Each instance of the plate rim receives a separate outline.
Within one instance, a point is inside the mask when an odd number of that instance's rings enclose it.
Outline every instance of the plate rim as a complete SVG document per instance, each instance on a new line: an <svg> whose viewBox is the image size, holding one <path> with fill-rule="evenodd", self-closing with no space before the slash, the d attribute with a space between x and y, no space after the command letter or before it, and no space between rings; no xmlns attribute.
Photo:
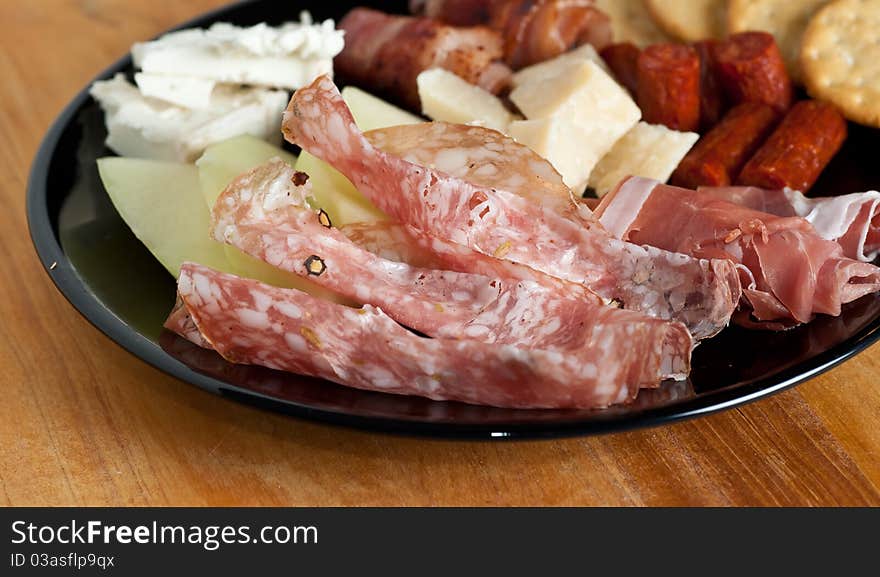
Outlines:
<svg viewBox="0 0 880 577"><path fill-rule="evenodd" d="M469 440L510 440L551 439L621 432L670 424L734 408L774 395L818 376L855 356L880 339L880 314L848 339L823 352L767 377L705 393L695 398L605 419L587 418L542 422L498 424L448 423L381 416L356 415L277 398L232 384L196 371L164 351L155 343L129 325L98 298L79 275L62 248L53 228L47 201L49 171L61 137L77 113L90 100L89 89L95 80L105 79L131 66L130 52L106 68L88 82L58 114L41 140L30 168L26 191L26 213L29 236L44 270L58 290L78 313L114 343L141 361L172 377L207 391L236 401L311 421L363 430L411 436ZM201 14L162 32L201 25L258 0L242 0Z"/></svg>

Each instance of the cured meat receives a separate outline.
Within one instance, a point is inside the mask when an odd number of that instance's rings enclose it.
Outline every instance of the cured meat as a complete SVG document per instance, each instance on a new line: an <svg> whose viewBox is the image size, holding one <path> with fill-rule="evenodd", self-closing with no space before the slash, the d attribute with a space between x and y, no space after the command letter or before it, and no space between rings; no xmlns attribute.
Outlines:
<svg viewBox="0 0 880 577"><path fill-rule="evenodd" d="M694 43L693 47L697 51L700 61L700 129L704 132L711 130L723 116L726 103L717 76L713 52L718 41L710 39Z"/></svg>
<svg viewBox="0 0 880 577"><path fill-rule="evenodd" d="M582 299L585 286L548 275L526 266L504 259L483 254L467 247L433 236L408 225L385 222L347 224L340 229L354 244L387 260L402 262L415 266L461 272L469 272L510 282L523 281L534 281L551 288L559 294L565 294L578 299Z"/></svg>
<svg viewBox="0 0 880 577"><path fill-rule="evenodd" d="M423 166L429 166L450 176L487 188L504 190L518 195L536 205L562 213L576 211L580 205L573 200L572 193L551 163L526 146L518 145L502 133L484 127L435 122L422 124L416 131L397 126L370 131L364 135L371 144L386 153L398 156L411 163ZM520 167L512 172L508 167Z"/></svg>
<svg viewBox="0 0 880 577"><path fill-rule="evenodd" d="M641 247L611 238L583 205L572 205L565 214L539 205L525 197L503 189L482 186L456 178L433 168L419 166L374 147L359 131L332 81L327 76L317 79L310 87L297 91L285 115L282 129L287 139L337 168L390 217L436 236L492 256L517 262L558 278L581 283L604 298L616 300L625 307L659 318L681 320L697 339L719 332L727 323L741 292L735 268L727 261L703 261L649 247ZM509 139L501 149L486 148L483 152L510 173L528 173L529 167L505 165L507 148L521 146ZM446 148L436 151L437 155L458 155L464 152ZM395 127L395 131L406 131L408 127Z"/></svg>
<svg viewBox="0 0 880 577"><path fill-rule="evenodd" d="M637 95L638 83L638 61L641 50L636 46L630 42L624 42L610 45L602 49L600 54L618 82L628 90L633 96Z"/></svg>
<svg viewBox="0 0 880 577"><path fill-rule="evenodd" d="M494 5L498 4L500 0L410 0L410 7L411 13L437 19L455 26L468 26L485 25L489 23L493 12Z"/></svg>
<svg viewBox="0 0 880 577"><path fill-rule="evenodd" d="M642 111L644 121L651 124L661 124L675 130L690 132L695 132L699 129L701 109L700 94L700 60L696 51L691 47L677 44L655 44L643 50L638 59L638 104Z"/></svg>
<svg viewBox="0 0 880 577"><path fill-rule="evenodd" d="M369 305L356 309L318 299L300 291L279 288L222 273L197 264L184 263L178 282L178 295L204 340L230 362L256 365L322 378L360 389L511 408L598 408L634 399L639 389L629 371L641 363L626 362L666 352L634 348L610 353L601 342L584 343L584 349L594 352L594 362L586 362L583 354L575 356L556 351L486 343L473 340L429 339L410 333L377 308ZM622 357L622 362L603 362Z"/></svg>
<svg viewBox="0 0 880 577"><path fill-rule="evenodd" d="M819 101L801 101L791 109L779 126L745 166L737 179L737 184L772 189L790 188L804 193L810 189L826 166L840 149L847 136L847 125L845 119L833 105Z"/></svg>
<svg viewBox="0 0 880 577"><path fill-rule="evenodd" d="M773 36L766 32L744 32L730 36L727 40L719 42L713 46L714 61L719 81L729 101L734 105L744 102L759 102L772 106L782 113L791 106L793 95L792 84L779 48Z"/></svg>
<svg viewBox="0 0 880 577"><path fill-rule="evenodd" d="M489 25L502 33L505 40L505 60L514 70L551 59L583 44L591 44L599 50L612 41L611 19L593 5L593 0L508 0L497 2Z"/></svg>
<svg viewBox="0 0 880 577"><path fill-rule="evenodd" d="M732 184L747 161L761 145L773 129L778 120L778 113L771 107L764 104L751 102L741 104L730 110L723 120L707 133L683 159L674 173L671 180L673 184L687 188L696 188L700 186L728 186Z"/></svg>
<svg viewBox="0 0 880 577"><path fill-rule="evenodd" d="M642 370L630 370L630 376L644 386L656 385L663 377L683 377L661 373L665 368L686 365L692 345L691 337L684 326L605 306L601 299L578 285L528 280L512 281L472 273L413 267L403 263L387 261L353 244L318 212L308 208L306 199L311 195L308 181L298 186L297 172L278 159L237 178L219 197L213 209L214 236L269 264L298 274L351 299L377 306L397 321L428 336L453 339L460 338L562 351L575 356L586 355L585 362L593 362L595 352L584 349L584 344L601 341L609 348L624 347L636 340L650 341L675 357L649 356L655 365L644 365Z"/></svg>
<svg viewBox="0 0 880 577"><path fill-rule="evenodd" d="M517 69L551 59L588 42L600 50L612 41L611 21L608 16L594 6L594 0L417 0L411 3L411 11L455 25L471 25L484 24L501 33L504 39L505 60L512 68Z"/></svg>
<svg viewBox="0 0 880 577"><path fill-rule="evenodd" d="M432 19L390 15L372 9L356 8L348 13L338 26L345 31L346 46L334 61L336 71L348 81L370 89L415 110L421 110L417 84L418 73L436 67L447 69L470 82L494 93L502 91L510 81L510 71L500 60L503 55L503 43L499 34L485 27L461 28L445 25Z"/></svg>
<svg viewBox="0 0 880 577"><path fill-rule="evenodd" d="M770 190L753 187L731 187L711 188L698 189L720 199L763 212L783 217L797 216L805 218L822 238L834 241L841 245L847 257L867 262L873 261L880 253L880 192L873 191L821 198L807 198L802 193L790 189Z"/></svg>
<svg viewBox="0 0 880 577"><path fill-rule="evenodd" d="M666 185L640 178L629 178L616 190L603 198L596 214L609 231L618 238L651 245L704 258L725 258L738 265L743 276L744 298L751 311L751 319L743 319L745 324L768 323L765 328L779 328L809 321L816 314L839 315L843 304L880 290L880 269L870 264L846 258L839 244L821 238L807 221L798 217L782 218L720 200L712 195Z"/></svg>

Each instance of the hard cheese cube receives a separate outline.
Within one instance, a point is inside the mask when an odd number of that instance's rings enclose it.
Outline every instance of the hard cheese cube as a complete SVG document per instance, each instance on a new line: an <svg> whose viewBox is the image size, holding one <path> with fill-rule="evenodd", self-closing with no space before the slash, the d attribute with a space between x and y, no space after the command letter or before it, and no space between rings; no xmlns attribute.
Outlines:
<svg viewBox="0 0 880 577"><path fill-rule="evenodd" d="M699 139L699 135L695 133L674 131L664 126L640 122L617 142L610 152L597 164L589 178L589 184L600 197L614 189L621 180L628 176L640 176L666 182L683 158Z"/></svg>
<svg viewBox="0 0 880 577"><path fill-rule="evenodd" d="M595 63L583 60L570 62L561 68L556 76L520 85L511 93L510 98L532 123L522 124L515 122L511 125L510 134L549 160L562 175L566 184L580 193L586 185L587 178L599 160L609 152L616 142L640 120L641 112L628 93Z"/></svg>
<svg viewBox="0 0 880 577"><path fill-rule="evenodd" d="M553 166L562 176L565 184L577 192L582 192L592 167L598 159L591 149L582 143L583 136L581 129L560 116L546 119L515 121L510 124L507 134L551 162Z"/></svg>
<svg viewBox="0 0 880 577"><path fill-rule="evenodd" d="M455 74L444 69L437 68L421 72L417 79L423 114L435 120L460 124L472 123L505 132L513 117L501 100L486 90L469 83Z"/></svg>
<svg viewBox="0 0 880 577"><path fill-rule="evenodd" d="M541 82L567 71L569 67L579 62L590 61L595 63L607 74L611 74L604 61L592 45L585 44L580 47L550 60L521 69L512 76L512 85L516 87L526 84Z"/></svg>

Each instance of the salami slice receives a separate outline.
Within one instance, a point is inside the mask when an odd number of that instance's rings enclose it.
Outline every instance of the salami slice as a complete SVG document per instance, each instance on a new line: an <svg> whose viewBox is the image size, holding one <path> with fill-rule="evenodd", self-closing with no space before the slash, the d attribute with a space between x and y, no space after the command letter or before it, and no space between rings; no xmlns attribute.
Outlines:
<svg viewBox="0 0 880 577"><path fill-rule="evenodd" d="M743 276L744 298L752 313L746 324L765 323L764 327L773 329L810 321L815 314L839 315L843 304L880 290L880 269L870 264L847 258L838 244L821 238L809 222L799 217L781 218L720 200L710 194L669 186L632 177L603 199L596 213L612 233L621 238L707 258L726 258L739 266Z"/></svg>
<svg viewBox="0 0 880 577"><path fill-rule="evenodd" d="M351 299L379 307L395 320L424 334L441 338L467 338L488 342L564 351L574 356L587 355L586 363L594 353L584 347L600 340L609 348L629 346L634 340L655 342L658 349L677 347L676 358L689 358L692 339L684 326L605 306L601 299L582 288L578 294L557 291L556 283L545 285L532 279L512 282L479 274L420 268L385 260L357 246L305 204L311 190L308 181L296 178L296 172L278 158L236 179L219 197L213 209L214 236L269 264L298 274ZM633 369L629 374L642 385L652 386L668 375L660 373L665 367L681 365L668 359L656 365Z"/></svg>
<svg viewBox="0 0 880 577"><path fill-rule="evenodd" d="M340 231L360 247L386 259L421 267L472 273L513 282L524 280L538 282L546 287L551 287L556 293L583 300L585 291L589 292L585 286L548 275L526 266L505 259L493 257L431 235L409 225L386 222L354 223L343 226Z"/></svg>
<svg viewBox="0 0 880 577"><path fill-rule="evenodd" d="M535 204L558 212L567 213L578 208L571 191L551 163L526 146L518 145L502 133L485 127L433 122L421 124L419 129L412 130L403 125L369 131L364 135L370 143L384 152L400 157L413 164L430 167L450 176L487 188L503 190L516 194ZM519 167L515 172L509 167Z"/></svg>
<svg viewBox="0 0 880 577"><path fill-rule="evenodd" d="M297 91L285 115L283 129L287 139L336 167L381 209L395 219L433 235L463 245L484 254L517 262L558 278L581 283L604 298L616 300L625 307L659 318L683 321L697 339L712 336L727 324L741 293L736 269L729 262L699 260L649 247L641 247L611 238L583 205L573 206L564 214L539 205L525 197L500 188L484 187L451 176L428 165L423 167L375 148L359 131L332 81L325 76L316 80L310 87ZM506 148L493 152L503 170L528 175L530 168L503 164ZM466 154L453 148L434 150L437 155ZM505 140L504 147L521 146L510 140Z"/></svg>
<svg viewBox="0 0 880 577"><path fill-rule="evenodd" d="M880 192L874 191L848 194L835 197L808 198L801 193L790 189L772 190L749 187L706 187L699 190L723 200L763 212L783 217L796 216L805 218L822 238L834 241L841 245L847 257L870 263L880 254Z"/></svg>
<svg viewBox="0 0 880 577"><path fill-rule="evenodd" d="M566 355L560 352L467 340L422 338L406 330L377 308L369 305L356 309L318 299L300 291L279 288L215 271L197 264L184 263L178 282L178 294L205 341L232 363L252 364L322 378L359 389L510 408L600 408L634 399L639 389L628 372L635 366L631 360L641 356L662 355L665 351L629 349L614 352L614 358L624 360L600 368L599 362L610 355L601 342L590 343L595 361L587 363L583 355Z"/></svg>

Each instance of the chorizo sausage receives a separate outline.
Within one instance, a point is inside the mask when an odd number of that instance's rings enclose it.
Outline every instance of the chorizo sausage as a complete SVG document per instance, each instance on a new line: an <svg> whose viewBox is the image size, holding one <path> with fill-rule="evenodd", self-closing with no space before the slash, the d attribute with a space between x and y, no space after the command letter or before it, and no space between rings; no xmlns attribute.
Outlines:
<svg viewBox="0 0 880 577"><path fill-rule="evenodd" d="M792 84L779 48L773 36L765 32L744 32L732 36L727 40L714 45L712 50L718 78L722 88L732 105L744 102L762 102L784 112L792 105L793 93Z"/></svg>
<svg viewBox="0 0 880 577"><path fill-rule="evenodd" d="M708 132L684 158L672 176L672 182L678 186L695 189L701 186L728 186L733 183L743 166L761 145L778 121L779 115L771 106L759 103L743 103L731 109L721 122Z"/></svg>
<svg viewBox="0 0 880 577"><path fill-rule="evenodd" d="M737 184L772 189L791 188L805 193L810 189L829 162L839 150L847 136L847 124L838 110L830 104L813 100L801 102L794 106L766 142L746 164L737 180Z"/></svg>
<svg viewBox="0 0 880 577"><path fill-rule="evenodd" d="M612 72L617 81L628 90L633 95L637 95L638 77L638 60L641 50L636 46L629 42L612 44L606 47L600 52L600 54Z"/></svg>
<svg viewBox="0 0 880 577"><path fill-rule="evenodd" d="M700 57L700 85L701 111L700 130L707 133L719 122L725 111L725 101L717 78L716 67L713 55L713 50L718 41L714 40L705 40L692 44Z"/></svg>
<svg viewBox="0 0 880 577"><path fill-rule="evenodd" d="M697 131L700 123L700 59L695 49L688 46L673 44L657 44L646 48L638 57L638 82L637 99L645 121L652 124L662 124L674 130L687 131Z"/></svg>

